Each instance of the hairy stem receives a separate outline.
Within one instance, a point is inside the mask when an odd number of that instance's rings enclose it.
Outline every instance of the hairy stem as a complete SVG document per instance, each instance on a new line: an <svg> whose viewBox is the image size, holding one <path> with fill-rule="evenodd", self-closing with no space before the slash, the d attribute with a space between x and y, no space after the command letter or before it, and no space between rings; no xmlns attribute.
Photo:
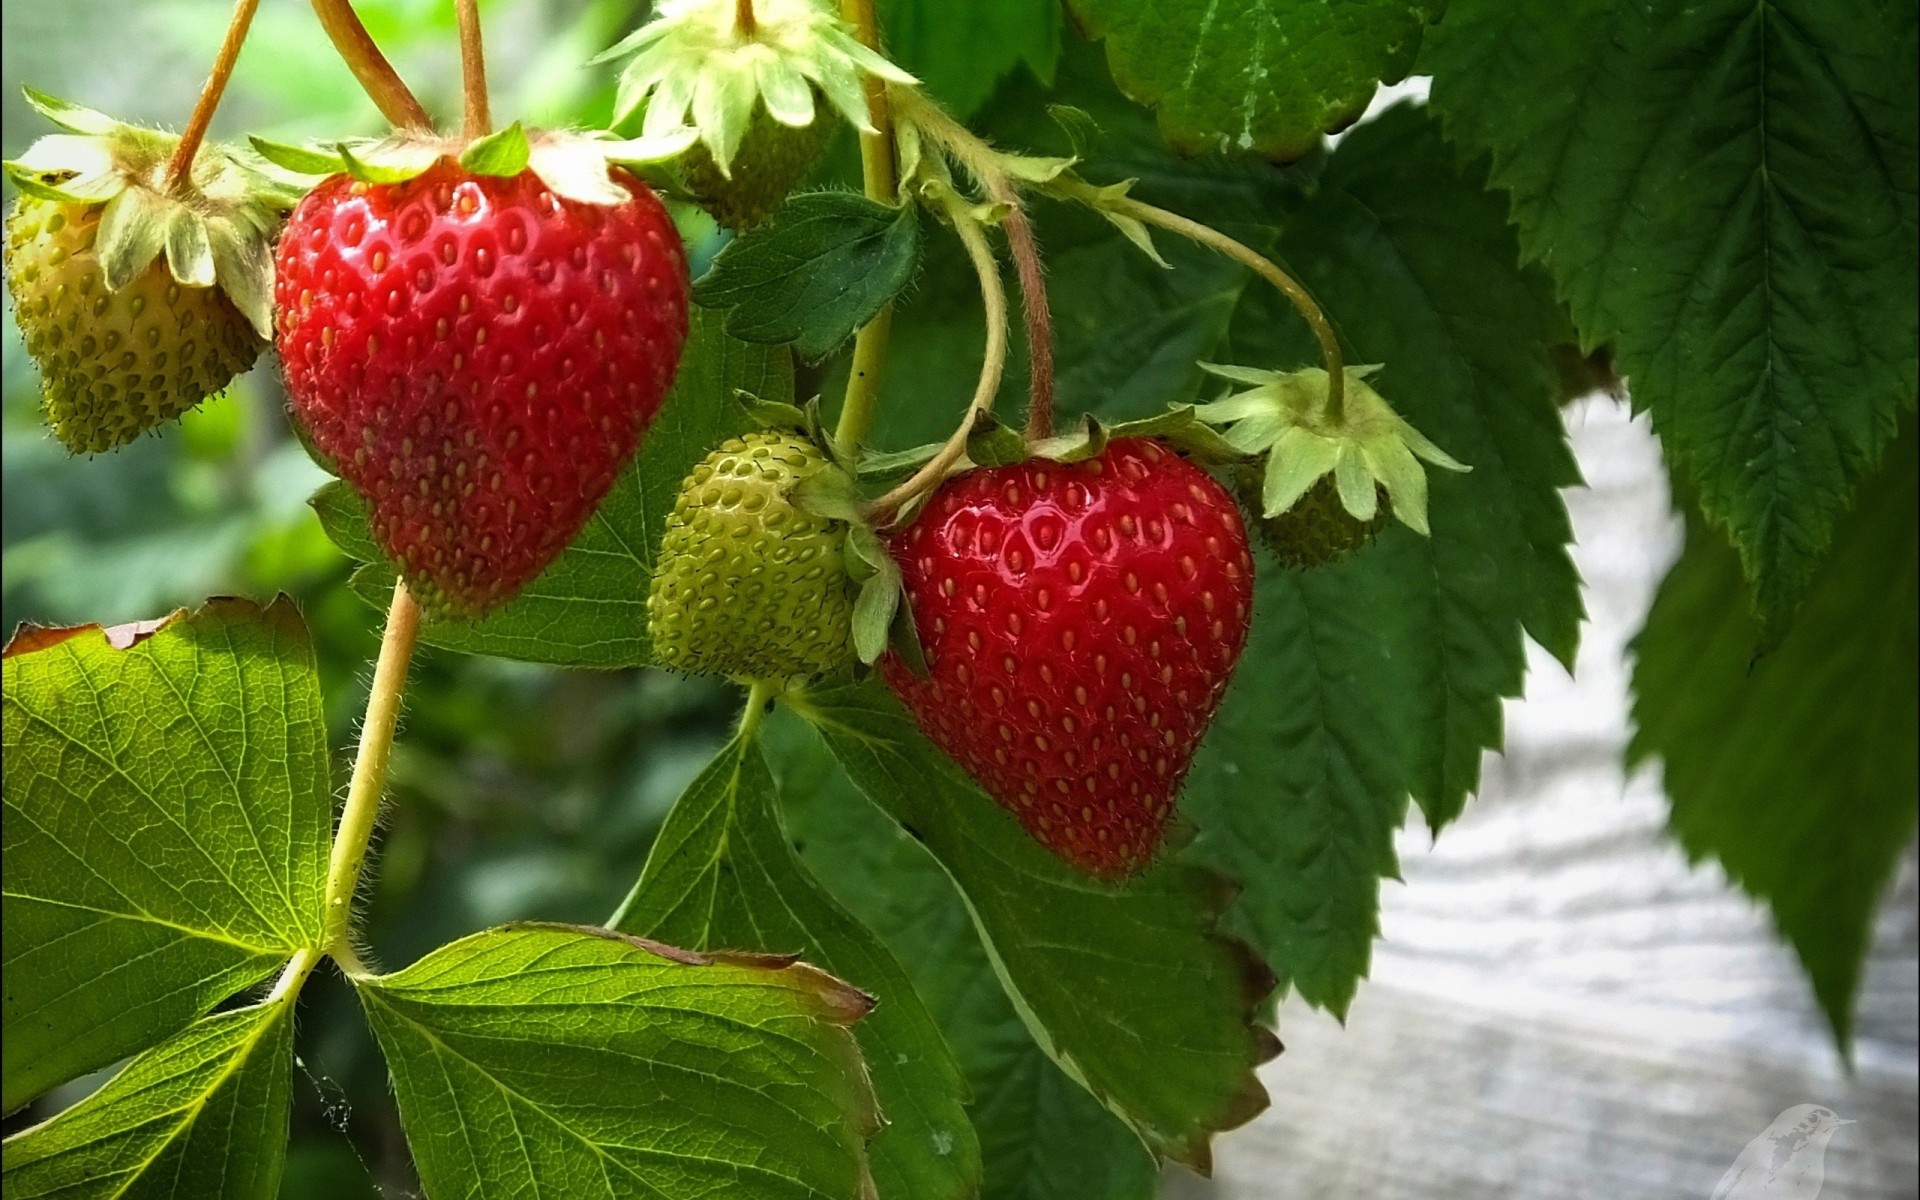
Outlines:
<svg viewBox="0 0 1920 1200"><path fill-rule="evenodd" d="M738 33L743 37L753 37L757 31L757 23L752 0L736 0L735 10L736 14L735 22Z"/></svg>
<svg viewBox="0 0 1920 1200"><path fill-rule="evenodd" d="M996 261L981 225L959 197L949 194L943 201L978 277L987 325L983 364L966 416L939 451L911 477L868 506L867 517L875 524L884 524L913 499L937 486L965 452L968 438L981 414L991 412L1006 362L1008 328L1007 301Z"/></svg>
<svg viewBox="0 0 1920 1200"><path fill-rule="evenodd" d="M892 303L887 304L856 334L851 371L834 436L842 454L857 459L860 446L869 434L880 387L892 321ZM898 198L892 111L884 81L866 79L865 90L869 119L876 132L860 136L864 191L868 198L885 205L894 205ZM864 45L878 51L878 29L873 0L843 0L842 13Z"/></svg>
<svg viewBox="0 0 1920 1200"><path fill-rule="evenodd" d="M483 137L492 132L481 25L477 0L456 0L456 9L460 49L464 104L463 135L471 140Z"/></svg>
<svg viewBox="0 0 1920 1200"><path fill-rule="evenodd" d="M204 140L231 77L260 0L238 0L231 20L209 75L178 144L165 170L164 186L170 189L179 187L189 179L193 162Z"/></svg>
<svg viewBox="0 0 1920 1200"><path fill-rule="evenodd" d="M1172 232L1207 247L1249 268L1279 290L1306 320L1319 343L1329 379L1327 413L1337 423L1343 415L1345 362L1336 334L1324 311L1302 285L1264 256L1220 231L1172 212L1129 198L1104 203L1108 210Z"/></svg>
<svg viewBox="0 0 1920 1200"><path fill-rule="evenodd" d="M432 123L428 114L373 41L348 0L311 0L312 6L327 35L364 90L391 124L400 129L429 130Z"/></svg>
<svg viewBox="0 0 1920 1200"><path fill-rule="evenodd" d="M1050 437L1053 431L1053 407L1055 384L1053 334L1043 266L1030 223L1010 179L1001 173L983 181L991 197L1008 208L1004 224L1021 294L1030 366L1030 399L1025 434L1030 441Z"/></svg>
<svg viewBox="0 0 1920 1200"><path fill-rule="evenodd" d="M304 948L299 950L290 958L267 997L267 1003L278 1003L296 996L306 980L323 956L322 952L311 948Z"/></svg>
<svg viewBox="0 0 1920 1200"><path fill-rule="evenodd" d="M367 856L382 797L408 669L419 626L420 610L402 580L396 582L375 670L346 802L336 831L326 882L326 947L338 957L352 954L348 944L352 903Z"/></svg>

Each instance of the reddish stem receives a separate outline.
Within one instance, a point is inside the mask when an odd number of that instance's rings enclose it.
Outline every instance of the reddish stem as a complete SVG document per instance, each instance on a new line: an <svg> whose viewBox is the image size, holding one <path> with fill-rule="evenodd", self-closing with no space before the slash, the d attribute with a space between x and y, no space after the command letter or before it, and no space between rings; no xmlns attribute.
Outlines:
<svg viewBox="0 0 1920 1200"><path fill-rule="evenodd" d="M179 186L189 179L193 162L210 126L232 74L258 4L258 0L239 0L208 78L164 175L165 186L171 189Z"/></svg>

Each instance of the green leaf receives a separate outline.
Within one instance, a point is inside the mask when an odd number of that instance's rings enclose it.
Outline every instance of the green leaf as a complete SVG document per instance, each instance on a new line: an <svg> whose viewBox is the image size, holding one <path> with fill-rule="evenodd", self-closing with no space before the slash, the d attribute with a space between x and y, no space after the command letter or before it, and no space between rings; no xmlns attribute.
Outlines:
<svg viewBox="0 0 1920 1200"><path fill-rule="evenodd" d="M1012 1002L1003 990L963 899L928 850L893 822L881 818L844 776L819 739L788 713L771 716L763 736L786 802L789 826L811 872L889 947L908 973L960 1061L974 1097L970 1112L981 1143L985 1172L980 1195L988 1200L1151 1200L1159 1193L1157 1164L1133 1132L1052 1062L1027 1032Z"/></svg>
<svg viewBox="0 0 1920 1200"><path fill-rule="evenodd" d="M919 259L920 227L914 207L890 208L849 192L821 192L794 197L763 227L739 237L719 253L711 269L694 284L694 300L704 308L727 309L726 332L747 342L792 345L809 361L825 358L888 303L910 280Z"/></svg>
<svg viewBox="0 0 1920 1200"><path fill-rule="evenodd" d="M10 1200L138 1197L179 1200L271 1200L278 1195L287 1146L293 1042L290 1000L276 1000L203 1018L134 1059L99 1090L49 1120L5 1139L4 1190Z"/></svg>
<svg viewBox="0 0 1920 1200"><path fill-rule="evenodd" d="M1248 1120L1268 1103L1253 1068L1279 1050L1270 1033L1254 1024L1254 1009L1270 990L1271 978L1241 943L1215 934L1215 921L1229 897L1225 880L1192 866L1166 862L1121 888L1106 886L1057 861L920 735L909 716L887 690L871 679L866 685L827 687L788 696L789 704L817 730L859 789L930 849L966 898L1001 980L1032 1033L1058 1064L1125 1121L1158 1155L1202 1168L1210 1159L1210 1135Z"/></svg>
<svg viewBox="0 0 1920 1200"><path fill-rule="evenodd" d="M1002 79L1024 66L1042 83L1051 83L1061 48L1061 22L1058 4L1028 0L968 0L967 4L946 0L881 0L879 7L885 47L892 59L917 77L928 92L939 99L950 113L963 122L984 104Z"/></svg>
<svg viewBox="0 0 1920 1200"><path fill-rule="evenodd" d="M507 127L475 140L460 154L459 163L467 170L477 174L500 177L514 177L526 169L530 159L531 149L525 132L520 123L516 121Z"/></svg>
<svg viewBox="0 0 1920 1200"><path fill-rule="evenodd" d="M1854 1002L1880 901L1914 832L1920 767L1914 732L1920 721L1915 681L1920 672L1920 566L1916 553L1916 441L1911 421L1845 522L1793 628L1772 652L1756 658L1763 630L1748 614L1738 561L1721 536L1693 520L1683 556L1662 584L1644 628L1633 643L1634 734L1628 762L1663 761L1673 832L1694 861L1716 858L1735 882L1771 907L1776 924L1796 949L1841 1046L1850 1045Z"/></svg>
<svg viewBox="0 0 1920 1200"><path fill-rule="evenodd" d="M1247 887L1235 915L1281 976L1309 1001L1343 1015L1366 968L1377 927L1378 878L1398 875L1392 842L1411 791L1436 830L1458 815L1478 781L1483 753L1502 744L1502 701L1522 692L1527 634L1571 666L1582 616L1578 578L1567 551L1572 532L1559 489L1580 483L1556 406L1556 378L1547 355L1561 322L1543 274L1518 268L1518 249L1499 202L1475 173L1460 171L1423 110L1402 106L1353 131L1331 159L1319 192L1288 224L1280 246L1286 262L1336 318L1354 361L1385 364L1374 382L1403 417L1473 471L1429 473L1431 538L1395 526L1350 560L1300 574L1262 563L1253 632L1229 697L1188 782L1182 805L1201 828L1196 849ZM1264 290L1250 295L1234 319L1234 361L1281 367L1311 364L1318 354L1302 320Z"/></svg>
<svg viewBox="0 0 1920 1200"><path fill-rule="evenodd" d="M738 389L777 403L792 401L792 373L785 352L744 345L722 334L718 317L695 310L674 386L636 456L571 546L512 602L480 622L428 620L420 633L424 641L455 650L537 662L596 667L645 666L651 659L645 604L665 521L687 471L716 446L750 427L747 414L734 397ZM335 482L317 493L313 503L330 538L352 557L374 564L355 573L354 589L376 607L385 608L395 575L372 539L363 501L350 488Z"/></svg>
<svg viewBox="0 0 1920 1200"><path fill-rule="evenodd" d="M1312 149L1322 133L1348 125L1365 109L1379 83L1403 79L1417 54L1423 28L1445 9L1445 0L1350 0L1336 5L1285 0L1251 0L1223 6L1215 0L1067 0L1092 37L1105 39L1114 77L1135 100L1157 107L1166 141L1184 153L1257 154L1276 161L1291 161Z"/></svg>
<svg viewBox="0 0 1920 1200"><path fill-rule="evenodd" d="M1434 102L1454 139L1493 156L1492 182L1508 190L1525 251L1548 266L1588 349L1610 342L1637 405L1650 410L1668 457L1697 488L1706 514L1737 546L1769 634L1780 633L1807 589L1858 484L1875 463L1916 394L1916 130L1914 6L1861 0L1616 4L1593 0L1458 0L1430 44Z"/></svg>
<svg viewBox="0 0 1920 1200"><path fill-rule="evenodd" d="M331 809L330 767L312 645L292 603L283 599L263 610L244 600L214 600L199 610L136 626L22 631L8 647L4 665L4 963L5 1107L9 1112L48 1088L137 1051L188 1024L221 1000L269 975L293 950L320 942Z"/></svg>
<svg viewBox="0 0 1920 1200"><path fill-rule="evenodd" d="M490 1198L550 1193L578 1200L632 1196L748 1195L783 1200L844 1200L861 1195L868 1176L863 1144L879 1122L850 1026L871 1008L871 999L817 970L784 958L731 954L699 955L593 928L528 925L486 931L442 947L397 974L356 980L362 1005L387 1060L405 1132L427 1195Z"/></svg>
<svg viewBox="0 0 1920 1200"><path fill-rule="evenodd" d="M695 949L730 948L773 953L796 953L878 998L878 1006L855 1030L872 1077L875 1094L888 1123L869 1148L880 1200L937 1200L975 1196L980 1174L979 1147L962 1104L966 1091L958 1066L901 968L881 942L838 904L795 857L781 820L775 783L756 739L735 737L684 791L656 841L640 880L613 924L619 929Z"/></svg>

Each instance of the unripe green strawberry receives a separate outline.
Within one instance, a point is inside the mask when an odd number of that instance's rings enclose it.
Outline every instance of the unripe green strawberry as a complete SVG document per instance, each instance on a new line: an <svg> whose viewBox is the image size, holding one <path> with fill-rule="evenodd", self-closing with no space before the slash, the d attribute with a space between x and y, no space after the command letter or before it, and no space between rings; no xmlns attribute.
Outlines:
<svg viewBox="0 0 1920 1200"><path fill-rule="evenodd" d="M1371 519L1363 521L1346 512L1333 479L1324 477L1314 482L1293 506L1274 517L1262 516L1261 478L1257 472L1242 472L1237 490L1242 504L1250 515L1250 521L1281 564L1294 569L1310 569L1340 560L1370 544L1393 518L1391 501L1384 487L1376 490L1378 509Z"/></svg>
<svg viewBox="0 0 1920 1200"><path fill-rule="evenodd" d="M684 158L684 180L690 192L721 226L741 233L771 218L794 187L804 181L823 152L834 128L819 111L810 125L794 127L777 122L764 107L757 108L731 163L730 175L722 172L705 144L696 144Z"/></svg>
<svg viewBox="0 0 1920 1200"><path fill-rule="evenodd" d="M834 469L818 448L791 432L759 431L725 442L687 475L668 521L648 600L649 629L659 664L672 670L720 674L744 680L780 681L812 678L851 666L855 660L851 634L854 589L843 564L847 524L818 515L796 503L795 488L818 472Z"/></svg>
<svg viewBox="0 0 1920 1200"><path fill-rule="evenodd" d="M221 290L181 285L158 258L118 291L109 291L92 247L102 208L22 196L6 221L6 277L25 345L42 372L45 416L55 435L74 453L97 453L121 446L215 394L255 361L265 344Z"/></svg>

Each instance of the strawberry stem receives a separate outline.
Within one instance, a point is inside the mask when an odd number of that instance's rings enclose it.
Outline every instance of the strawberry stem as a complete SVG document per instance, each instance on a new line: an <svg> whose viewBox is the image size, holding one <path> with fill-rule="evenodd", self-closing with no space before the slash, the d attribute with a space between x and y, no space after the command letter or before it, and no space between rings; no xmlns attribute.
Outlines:
<svg viewBox="0 0 1920 1200"><path fill-rule="evenodd" d="M757 22L753 6L753 0L736 0L736 30L744 38L751 38L757 33Z"/></svg>
<svg viewBox="0 0 1920 1200"><path fill-rule="evenodd" d="M476 0L456 0L464 101L463 135L470 140L483 137L491 132L491 123L481 24Z"/></svg>
<svg viewBox="0 0 1920 1200"><path fill-rule="evenodd" d="M1021 294L1030 366L1030 396L1025 435L1030 442L1051 436L1053 429L1053 407L1055 384L1053 333L1042 259L1028 219L1010 179L1001 173L985 180L990 197L1009 207L1004 224Z"/></svg>
<svg viewBox="0 0 1920 1200"><path fill-rule="evenodd" d="M411 655L418 633L420 610L402 580L396 582L363 722L362 733L345 803L335 835L326 881L324 946L343 963L354 961L349 941L351 909L380 806Z"/></svg>
<svg viewBox="0 0 1920 1200"><path fill-rule="evenodd" d="M432 124L429 115L373 41L348 0L311 0L312 7L335 48L378 109L398 129L429 130Z"/></svg>
<svg viewBox="0 0 1920 1200"><path fill-rule="evenodd" d="M186 127L165 170L164 187L169 190L176 189L189 180L193 163L223 96L250 28L259 0L239 0L211 70Z"/></svg>
<svg viewBox="0 0 1920 1200"><path fill-rule="evenodd" d="M1103 202L1102 208L1172 232L1213 250L1255 272L1281 292L1308 323L1320 345L1329 380L1326 414L1336 424L1343 418L1345 362L1337 335L1324 311L1305 288L1272 261L1224 233L1180 215L1128 197Z"/></svg>
<svg viewBox="0 0 1920 1200"><path fill-rule="evenodd" d="M941 449L908 479L872 503L865 514L873 525L883 525L916 497L936 487L965 452L968 438L980 416L992 410L1004 369L1008 334L1007 302L998 267L983 228L963 199L949 189L940 197L975 270L981 291L987 324L985 348L980 376L966 415Z"/></svg>
<svg viewBox="0 0 1920 1200"><path fill-rule="evenodd" d="M877 401L892 323L892 303L887 304L856 335L851 370L834 436L842 454L857 461L861 445L868 435ZM869 199L890 206L898 203L893 118L884 81L868 78L864 81L869 120L876 132L860 136L864 192ZM878 29L873 0L842 0L842 13L862 43L878 52ZM741 1L750 10L750 0Z"/></svg>

